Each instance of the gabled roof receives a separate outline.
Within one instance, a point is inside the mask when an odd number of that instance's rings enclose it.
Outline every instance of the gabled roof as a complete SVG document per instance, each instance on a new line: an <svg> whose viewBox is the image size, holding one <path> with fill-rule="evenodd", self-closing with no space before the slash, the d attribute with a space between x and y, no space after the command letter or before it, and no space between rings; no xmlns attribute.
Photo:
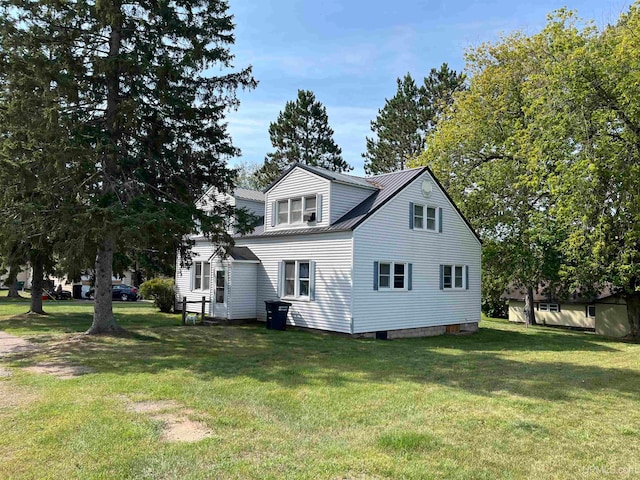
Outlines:
<svg viewBox="0 0 640 480"><path fill-rule="evenodd" d="M349 176L364 181L372 190L372 194L366 199L331 225L324 227L316 227L265 231L264 225L259 226L251 233L243 236L243 238L252 237L262 237L311 234L341 231L349 231L354 229L367 218L380 208L425 171L428 171L427 167L421 167L378 176L365 178ZM326 172L330 175L335 172ZM309 166L300 166L304 168Z"/></svg>
<svg viewBox="0 0 640 480"><path fill-rule="evenodd" d="M311 173L331 181L368 189L372 190L376 189L364 178L331 171L318 167L311 166L297 162L292 164L273 182L262 191L265 193L271 189L289 174L294 168L298 167Z"/></svg>
<svg viewBox="0 0 640 480"><path fill-rule="evenodd" d="M228 254L228 257L236 261L260 262L260 260L248 247L236 246L232 246ZM223 249L219 247L210 255L209 260L215 257L219 256L223 253Z"/></svg>
<svg viewBox="0 0 640 480"><path fill-rule="evenodd" d="M264 202L265 197L263 192L239 187L238 187L233 191L233 196L237 198L254 201L260 202Z"/></svg>
<svg viewBox="0 0 640 480"><path fill-rule="evenodd" d="M371 195L331 225L324 227L315 227L291 229L285 230L281 229L265 231L264 225L257 226L252 233L244 235L243 237L264 237L294 235L317 234L329 232L354 230L413 181L427 171L480 244L482 241L477 233L438 180L429 167L421 167L368 177L358 177L331 172L317 167L311 167L299 164L293 164L277 181L265 190L265 192L287 175L296 166L312 172L330 180L338 176L366 183L372 190Z"/></svg>

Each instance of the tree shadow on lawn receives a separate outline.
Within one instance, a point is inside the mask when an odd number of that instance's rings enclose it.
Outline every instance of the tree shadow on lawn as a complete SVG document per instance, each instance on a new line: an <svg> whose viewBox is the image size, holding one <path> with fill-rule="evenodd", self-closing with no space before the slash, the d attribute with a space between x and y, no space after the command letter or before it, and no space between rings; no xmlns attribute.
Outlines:
<svg viewBox="0 0 640 480"><path fill-rule="evenodd" d="M0 329L9 332L13 330L28 330L39 333L81 333L88 330L92 322L93 314L91 310L76 312L59 312L50 310L51 314L45 315L35 315L19 314L0 321ZM116 307L114 311L114 315L119 325L130 330L174 326L180 325L181 317L169 314L144 312L124 313ZM130 304L122 307L127 309L144 308L149 306L138 304ZM89 308L93 305L82 305Z"/></svg>
<svg viewBox="0 0 640 480"><path fill-rule="evenodd" d="M140 373L152 374L175 370L206 381L218 378L250 378L263 382L270 382L292 389L308 386L339 387L354 383L365 383L369 385L409 382L423 385L436 384L485 396L512 395L556 401L585 398L595 391L611 391L630 397L640 395L640 372L635 370L575 364L562 356L562 352L617 352L616 348L604 344L600 338L596 342L585 335L550 332L523 333L496 329L484 329L472 336L449 336L389 341L357 340L340 336L296 331L269 331L260 326L146 328L137 332L138 336L119 339L108 337L84 337L80 340L49 349L47 354L90 367L97 373L135 374ZM523 352L523 361L505 358L503 354L512 351ZM524 356L529 350L547 356L544 360Z"/></svg>

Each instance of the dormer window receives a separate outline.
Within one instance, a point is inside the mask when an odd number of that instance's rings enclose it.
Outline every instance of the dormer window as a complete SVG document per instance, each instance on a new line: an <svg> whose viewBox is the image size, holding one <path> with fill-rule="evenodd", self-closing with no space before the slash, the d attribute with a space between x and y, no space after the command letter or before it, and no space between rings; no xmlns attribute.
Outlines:
<svg viewBox="0 0 640 480"><path fill-rule="evenodd" d="M277 221L277 225L291 225L315 222L317 217L317 205L316 196L299 197L277 201L276 206L277 210L276 215Z"/></svg>

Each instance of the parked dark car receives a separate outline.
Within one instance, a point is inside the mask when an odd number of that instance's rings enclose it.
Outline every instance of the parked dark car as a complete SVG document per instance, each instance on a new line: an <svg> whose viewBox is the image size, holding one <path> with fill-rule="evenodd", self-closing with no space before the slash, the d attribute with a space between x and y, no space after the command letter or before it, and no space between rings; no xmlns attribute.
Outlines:
<svg viewBox="0 0 640 480"><path fill-rule="evenodd" d="M127 301L136 301L139 297L137 288L133 287L123 284L117 285L112 285L112 299L116 300ZM89 299L95 299L95 291L93 287L84 295Z"/></svg>
<svg viewBox="0 0 640 480"><path fill-rule="evenodd" d="M64 290L56 290L51 292L47 291L46 290L43 294L43 299L47 299L52 300L52 299L59 300L69 300L72 298L72 294L70 291Z"/></svg>

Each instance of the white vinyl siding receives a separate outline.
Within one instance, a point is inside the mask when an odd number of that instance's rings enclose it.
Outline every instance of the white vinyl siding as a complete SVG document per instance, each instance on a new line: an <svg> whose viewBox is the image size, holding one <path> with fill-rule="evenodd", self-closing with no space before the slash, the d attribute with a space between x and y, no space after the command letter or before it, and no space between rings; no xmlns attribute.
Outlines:
<svg viewBox="0 0 640 480"><path fill-rule="evenodd" d="M333 182L331 186L331 223L335 222L352 209L374 193L375 190L355 186L351 186Z"/></svg>
<svg viewBox="0 0 640 480"><path fill-rule="evenodd" d="M259 320L265 320L265 300L279 300L279 288L278 284L279 272L284 261L294 261L313 262L315 272L309 272L315 278L314 300L302 299L285 300L293 303L289 310L288 323L298 326L349 333L350 323L352 252L351 232L329 233L280 237L272 237L237 239L236 246L248 246L261 261L258 268L256 313Z"/></svg>
<svg viewBox="0 0 640 480"><path fill-rule="evenodd" d="M425 172L368 219L354 230L354 296L353 311L354 333L476 322L480 321L480 302L481 244L435 183L428 203L442 208L444 228L442 233L437 235L418 235L408 228L409 203L424 204L421 189L422 180L432 178ZM412 264L412 290L396 292L390 305L389 296L381 295L372 287L373 263L385 259L400 259ZM444 291L440 289L440 268L442 264L457 265L467 265L469 269L469 289L463 289Z"/></svg>
<svg viewBox="0 0 640 480"><path fill-rule="evenodd" d="M211 281L208 290L193 290L194 272L195 262L204 262L208 260L214 252L216 248L211 242L204 240L197 240L192 250L192 256L193 262L190 268L181 268L179 255L177 259L175 280L177 309L181 309L182 298L186 296L188 301L196 301L200 302L203 296L210 301L212 296L211 287ZM201 312L201 302L194 304L187 304L187 311L192 312ZM212 314L212 303L207 303L206 308L207 314ZM211 268L215 268L214 263L211 263Z"/></svg>
<svg viewBox="0 0 640 480"><path fill-rule="evenodd" d="M277 229L308 228L309 224L305 222L300 222L296 225L290 224L289 211L287 210L285 223L285 213L281 217L283 221L279 220L277 211L276 215L272 216L272 208L280 201L286 201L288 206L289 199L299 199L303 197L321 195L322 197L321 204L322 210L320 221L316 221L313 226L329 226L329 199L330 181L300 168L295 168L285 177L279 183L266 193L265 206L265 232ZM276 225L272 227L272 220L276 220Z"/></svg>
<svg viewBox="0 0 640 480"><path fill-rule="evenodd" d="M230 267L227 271L228 278L227 285L227 298L228 318L232 320L249 319L253 319L257 318L256 310L257 300L257 279L258 263L231 262Z"/></svg>
<svg viewBox="0 0 640 480"><path fill-rule="evenodd" d="M242 199L237 197L235 200L235 207L238 209L245 208L251 213L258 216L265 216L265 210L264 203L251 200Z"/></svg>

